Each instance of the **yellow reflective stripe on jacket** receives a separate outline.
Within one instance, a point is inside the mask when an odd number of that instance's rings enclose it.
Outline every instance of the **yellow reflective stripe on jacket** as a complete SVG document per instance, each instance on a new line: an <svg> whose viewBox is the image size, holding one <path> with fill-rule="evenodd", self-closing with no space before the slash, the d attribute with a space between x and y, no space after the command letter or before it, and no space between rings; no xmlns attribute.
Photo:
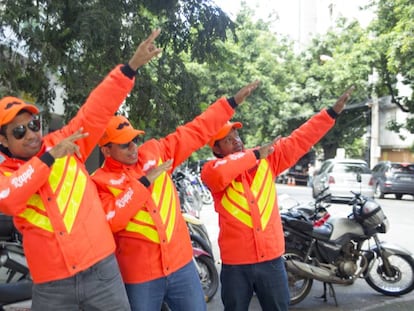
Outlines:
<svg viewBox="0 0 414 311"><path fill-rule="evenodd" d="M64 157L55 160L55 161L48 179L49 184L53 192L56 196L56 202L63 219L67 232L71 232L73 226L86 188L87 180L87 176L80 168L75 158L73 157ZM24 218L33 225L48 231L53 232L53 228L48 217L37 212L36 209L29 207L19 215ZM44 211L45 209L44 205L39 195L35 194L28 200L27 204L36 208ZM76 192L74 189L76 186Z"/></svg>
<svg viewBox="0 0 414 311"><path fill-rule="evenodd" d="M173 181L167 173L164 173L155 180L153 189L152 193L152 197L158 208L162 220L165 225L167 241L170 241L174 228L175 224L177 208L178 204L177 203L175 194Z"/></svg>
<svg viewBox="0 0 414 311"><path fill-rule="evenodd" d="M177 211L177 202L174 190L174 184L171 178L167 174L166 190L165 197L163 201L163 204L161 208L161 215L163 215L164 223L167 221L166 230L166 235L169 242L170 240L175 226ZM169 212L169 220L167 215Z"/></svg>
<svg viewBox="0 0 414 311"><path fill-rule="evenodd" d="M47 231L52 232L54 231L51 223L49 218L45 215L39 213L33 208L27 207L23 212L19 214L19 216L26 219L30 223ZM35 194L31 196L27 202L27 205L34 206L36 206L39 210L46 211L45 207L41 198L38 194Z"/></svg>
<svg viewBox="0 0 414 311"><path fill-rule="evenodd" d="M78 169L78 173L72 185L77 185L75 187L83 190L79 190L73 191L73 186L72 188L71 195L67 197L67 200L64 192L60 191L58 199L58 204L60 209L62 209L61 205L62 206L67 205L66 210L64 214L64 220L65 226L68 232L71 232L73 226L75 222L83 197L87 182L87 178L83 171L79 170ZM93 204L93 202L89 202L89 204ZM62 199L60 198L62 195Z"/></svg>
<svg viewBox="0 0 414 311"><path fill-rule="evenodd" d="M154 224L153 220L150 215L149 212L145 211L139 211L135 216L133 219L146 224L144 225L138 224L134 222L130 221L127 225L126 227L126 231L137 232L138 232L145 236L152 241L156 243L160 242L158 234L154 226Z"/></svg>
<svg viewBox="0 0 414 311"><path fill-rule="evenodd" d="M242 183L233 180L231 184L227 189L225 194L222 199L221 203L226 210L240 221L249 227L253 226L251 217L250 212L250 208L247 201L246 197L244 196ZM242 190L237 192L236 189ZM234 202L235 204L231 203Z"/></svg>
<svg viewBox="0 0 414 311"><path fill-rule="evenodd" d="M45 230L50 232L54 231L51 223L49 218L45 215L38 213L34 208L28 207L22 212L19 216L25 219L32 224ZM39 194L33 194L27 202L27 205L36 207L42 211L46 211L46 209L41 198ZM3 174L6 176L11 176L13 172L4 172Z"/></svg>
<svg viewBox="0 0 414 311"><path fill-rule="evenodd" d="M48 217L40 214L34 209L32 208L27 208L18 216L25 218L27 221L35 226L47 231L52 232L54 231L50 221Z"/></svg>
<svg viewBox="0 0 414 311"><path fill-rule="evenodd" d="M170 176L164 172L154 181L151 195L152 199L160 214L161 221L165 226L167 241L170 241L174 230L176 218L177 210L179 208L174 189L174 184ZM142 234L150 240L156 243L160 243L160 238L158 233L154 227L154 222L149 213L145 211L139 211L133 219L143 224L138 224L134 221L130 221L126 228L127 231L136 232ZM158 164L162 164L161 160Z"/></svg>
<svg viewBox="0 0 414 311"><path fill-rule="evenodd" d="M266 160L261 160L250 188L259 208L261 225L263 229L265 229L270 219L274 206L276 198L276 190L269 165ZM243 187L243 184L239 182L233 181L227 188L221 202L222 206L234 217L252 229L253 223L251 216L250 209Z"/></svg>
<svg viewBox="0 0 414 311"><path fill-rule="evenodd" d="M251 187L252 192L257 201L258 206L261 217L261 223L263 230L267 226L275 203L276 197L276 190L270 168L268 162L265 160L261 160Z"/></svg>
<svg viewBox="0 0 414 311"><path fill-rule="evenodd" d="M52 171L49 177L49 182L54 193L57 193L56 200L60 212L63 216L63 221L68 232L70 232L74 223L86 188L87 180L85 173L80 168L75 158L71 156L72 157L65 157L57 159L52 167ZM76 191L73 190L76 186ZM60 190L58 188L60 184Z"/></svg>
<svg viewBox="0 0 414 311"><path fill-rule="evenodd" d="M122 193L123 190L113 187L109 186L107 187L110 192L115 196L113 197L117 197L120 193Z"/></svg>

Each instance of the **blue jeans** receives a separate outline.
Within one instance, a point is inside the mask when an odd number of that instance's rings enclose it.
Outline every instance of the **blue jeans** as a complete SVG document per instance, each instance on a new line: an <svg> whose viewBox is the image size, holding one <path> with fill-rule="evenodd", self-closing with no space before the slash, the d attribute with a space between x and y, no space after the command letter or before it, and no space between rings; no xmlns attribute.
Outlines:
<svg viewBox="0 0 414 311"><path fill-rule="evenodd" d="M265 262L255 264L237 265L227 265L223 264L220 276L222 288L221 289L222 300L226 311L247 311L254 291L255 292L263 311L284 311L288 310L289 300L289 291L286 271L283 256L279 258Z"/></svg>
<svg viewBox="0 0 414 311"><path fill-rule="evenodd" d="M126 288L131 307L133 311L157 311L161 310L161 306L164 300L172 311L206 311L206 305L204 295L196 268L193 262L191 262L169 276L138 284L126 284Z"/></svg>
<svg viewBox="0 0 414 311"><path fill-rule="evenodd" d="M116 259L114 255L110 256L100 261L88 269L78 273L71 277L60 280L36 284L33 285L32 306L31 310L36 311L45 311L49 310L54 311L77 311L81 310L112 311L129 311L130 309L125 289Z"/></svg>

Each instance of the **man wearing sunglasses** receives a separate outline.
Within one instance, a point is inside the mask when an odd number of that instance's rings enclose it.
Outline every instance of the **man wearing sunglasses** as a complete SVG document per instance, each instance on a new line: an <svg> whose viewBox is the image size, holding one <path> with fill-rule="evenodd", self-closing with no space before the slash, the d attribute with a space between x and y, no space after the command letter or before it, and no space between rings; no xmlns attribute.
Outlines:
<svg viewBox="0 0 414 311"><path fill-rule="evenodd" d="M234 114L234 110L258 86L258 80L245 86L232 99L220 98L203 113L183 126L178 127L176 131L158 140L152 138L139 146L137 139L145 132L133 128L127 119L121 116L113 117L99 143L102 152L105 157L105 163L91 176L96 184L117 244L116 253L132 310L137 311L149 311L160 310L164 300L172 311L201 311L206 310L205 298L196 269L192 260L192 247L187 227L182 215L177 191L171 178L172 171L189 157L191 153L205 145L208 141Z"/></svg>
<svg viewBox="0 0 414 311"><path fill-rule="evenodd" d="M0 100L0 206L0 212L14 216L14 223L23 236L23 246L33 281L32 310L130 310L129 304L114 253L115 245L111 231L107 223L96 188L87 172L84 163L103 133L109 121L133 87L136 70L161 52L153 43L160 31L156 30L144 41L140 44L127 64L117 66L91 93L85 103L71 121L61 129L42 137L37 107L26 103L19 98L8 96Z"/></svg>

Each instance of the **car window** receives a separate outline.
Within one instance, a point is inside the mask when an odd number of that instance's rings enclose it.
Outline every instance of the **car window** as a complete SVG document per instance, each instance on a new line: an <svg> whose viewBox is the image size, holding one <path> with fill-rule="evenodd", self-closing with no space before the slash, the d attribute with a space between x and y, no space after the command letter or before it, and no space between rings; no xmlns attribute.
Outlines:
<svg viewBox="0 0 414 311"><path fill-rule="evenodd" d="M381 168L381 164L377 164L372 170L374 172L376 172L380 171Z"/></svg>
<svg viewBox="0 0 414 311"><path fill-rule="evenodd" d="M397 172L398 173L405 173L414 174L414 164L406 165L397 163L393 163L391 167L391 172L393 173Z"/></svg>
<svg viewBox="0 0 414 311"><path fill-rule="evenodd" d="M332 171L336 173L367 173L369 174L371 172L368 167L363 164L353 163L337 163L334 167Z"/></svg>
<svg viewBox="0 0 414 311"><path fill-rule="evenodd" d="M328 168L331 164L331 162L324 162L321 167L319 171L319 173L323 173L323 172L327 171Z"/></svg>

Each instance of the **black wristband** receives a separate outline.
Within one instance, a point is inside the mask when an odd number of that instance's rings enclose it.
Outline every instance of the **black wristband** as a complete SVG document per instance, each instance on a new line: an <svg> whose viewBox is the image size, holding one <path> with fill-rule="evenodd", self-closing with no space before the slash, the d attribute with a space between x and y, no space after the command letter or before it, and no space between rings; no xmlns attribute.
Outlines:
<svg viewBox="0 0 414 311"><path fill-rule="evenodd" d="M338 117L338 113L335 112L332 107L331 107L327 109L327 113L334 119L336 119Z"/></svg>
<svg viewBox="0 0 414 311"><path fill-rule="evenodd" d="M143 176L139 178L138 181L142 183L144 186L148 188L149 187L151 183L150 182L146 176Z"/></svg>
<svg viewBox="0 0 414 311"><path fill-rule="evenodd" d="M253 150L253 151L257 160L261 159L260 158L260 153L258 149L257 149Z"/></svg>
<svg viewBox="0 0 414 311"><path fill-rule="evenodd" d="M123 64L125 65L121 66L121 72L126 76L131 79L132 79L136 76L137 72L138 71L133 70L129 65L130 64Z"/></svg>
<svg viewBox="0 0 414 311"><path fill-rule="evenodd" d="M47 166L51 167L53 164L55 160L55 159L49 152L45 152L42 156L41 154L40 160L46 164Z"/></svg>
<svg viewBox="0 0 414 311"><path fill-rule="evenodd" d="M234 110L238 105L235 100L234 97L229 97L231 98L227 98L227 100L230 105Z"/></svg>

